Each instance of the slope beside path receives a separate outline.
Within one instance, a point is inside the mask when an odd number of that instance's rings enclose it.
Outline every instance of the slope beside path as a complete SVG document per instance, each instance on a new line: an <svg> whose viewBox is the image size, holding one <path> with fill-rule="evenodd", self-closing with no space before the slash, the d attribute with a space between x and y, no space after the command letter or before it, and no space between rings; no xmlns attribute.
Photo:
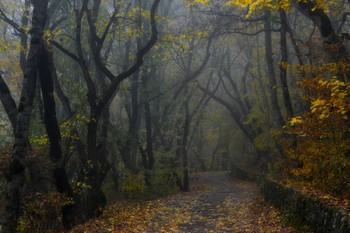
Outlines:
<svg viewBox="0 0 350 233"><path fill-rule="evenodd" d="M254 183L233 179L230 176L228 172L204 172L192 175L191 192L178 194L168 197L141 203L127 203L113 205L107 210L102 218L92 220L85 224L77 227L71 232L178 232L201 233L210 232L214 233L225 232L274 233L285 233L292 232L291 228L283 227L277 210L270 205L263 202L258 185Z"/></svg>

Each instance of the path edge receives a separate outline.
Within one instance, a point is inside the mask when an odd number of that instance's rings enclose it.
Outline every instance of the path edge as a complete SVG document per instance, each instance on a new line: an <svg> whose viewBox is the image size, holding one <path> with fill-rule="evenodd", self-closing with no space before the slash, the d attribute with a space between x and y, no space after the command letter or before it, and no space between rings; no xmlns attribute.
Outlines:
<svg viewBox="0 0 350 233"><path fill-rule="evenodd" d="M314 197L306 196L299 191L295 189L288 187L269 178L264 174L260 174L248 171L235 165L232 165L231 173L232 177L243 180L246 180L259 183L261 187L261 191L266 202L270 203L286 215L292 215L300 222L307 225L314 231L320 233L350 233L350 216L345 210L331 206Z"/></svg>

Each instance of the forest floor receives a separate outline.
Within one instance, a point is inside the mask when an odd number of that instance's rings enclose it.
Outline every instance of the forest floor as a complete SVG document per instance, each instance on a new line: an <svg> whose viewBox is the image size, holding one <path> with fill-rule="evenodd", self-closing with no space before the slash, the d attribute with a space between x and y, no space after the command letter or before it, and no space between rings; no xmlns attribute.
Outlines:
<svg viewBox="0 0 350 233"><path fill-rule="evenodd" d="M156 200L139 203L132 203L128 202L111 205L101 218L92 220L85 224L74 228L72 232L76 233L81 232L173 232L203 233L208 232L218 233L223 232L276 233L293 232L292 227L283 227L282 221L278 211L269 204L264 203L257 184L240 180L232 179L228 172L206 172L193 174L191 178L191 192L178 194Z"/></svg>

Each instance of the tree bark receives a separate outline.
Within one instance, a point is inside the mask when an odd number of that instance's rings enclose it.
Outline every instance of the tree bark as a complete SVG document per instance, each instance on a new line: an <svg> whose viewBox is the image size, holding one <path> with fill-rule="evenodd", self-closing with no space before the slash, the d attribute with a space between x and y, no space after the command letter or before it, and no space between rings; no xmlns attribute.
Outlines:
<svg viewBox="0 0 350 233"><path fill-rule="evenodd" d="M3 79L2 75L0 73L0 100L3 105L6 112L8 116L12 126L13 131L15 134L15 132L17 121L18 112L16 104L14 100L11 95L11 93L7 85Z"/></svg>
<svg viewBox="0 0 350 233"><path fill-rule="evenodd" d="M56 71L53 58L51 55L49 59L50 67L50 68L52 75L53 83L55 92L63 107L63 110L65 119L70 119L74 114L71 108L71 106L68 98L64 93L59 82ZM77 153L80 159L81 158L86 158L86 150L85 146L82 141L78 131L76 127L74 125L72 128L72 134L76 136L77 138L74 142Z"/></svg>
<svg viewBox="0 0 350 233"><path fill-rule="evenodd" d="M144 168L146 169L145 180L146 184L151 184L152 172L155 160L154 156L153 147L153 140L152 119L152 115L150 105L148 101L144 103L144 110L145 110L144 114L146 133L146 146L144 158L145 156L146 158L144 162ZM148 88L148 84L149 78L155 76L156 71L152 68L150 72L150 75L142 78L142 82L145 94L145 99L149 98Z"/></svg>
<svg viewBox="0 0 350 233"><path fill-rule="evenodd" d="M286 107L287 117L289 118L293 116L293 109L287 81L287 69L282 65L288 63L288 54L287 41L287 37L288 25L286 12L283 10L279 10L279 13L281 21L280 43L281 50L281 54L280 75L280 79L282 86L283 97L284 103L285 109Z"/></svg>
<svg viewBox="0 0 350 233"><path fill-rule="evenodd" d="M277 88L277 84L275 71L273 59L272 38L272 31L270 19L271 14L269 10L265 10L265 14L266 18L264 22L265 44L265 55L267 66L267 72L269 80L270 101L274 119L276 123L277 127L282 127L284 124L284 120L281 112L280 109L278 101Z"/></svg>
<svg viewBox="0 0 350 233"><path fill-rule="evenodd" d="M53 176L55 185L58 192L67 196L68 197L73 198L73 192L71 187L69 181L62 159L61 136L56 114L56 106L53 94L54 90L52 74L52 70L51 69L53 64L50 64L51 56L45 46L43 46L40 56L38 67L38 72L39 74L44 106L44 120L46 131L48 135L50 146L49 153L50 159L54 165L53 171ZM73 220L71 215L73 205L68 205L63 207L62 214L62 219L64 227L67 229L71 228L73 225Z"/></svg>
<svg viewBox="0 0 350 233"><path fill-rule="evenodd" d="M183 176L184 174L183 181L183 191L188 192L189 190L189 175L188 158L188 154L187 147L188 139L190 128L190 115L188 101L187 99L184 104L184 108L185 116L183 127L183 136L181 146L182 157L183 163Z"/></svg>
<svg viewBox="0 0 350 233"><path fill-rule="evenodd" d="M345 61L345 62L349 61L349 52L342 42L342 41L337 34L334 29L331 21L329 17L324 10L317 7L315 1L306 0L308 1L294 1L294 5L296 6L298 10L310 19L316 26L319 30L324 43L323 44L324 49L326 50L330 57L332 61L336 62L339 61ZM350 74L347 74L348 77ZM349 79L349 77L346 78Z"/></svg>
<svg viewBox="0 0 350 233"><path fill-rule="evenodd" d="M21 193L24 182L25 161L28 145L27 141L35 91L37 76L37 69L39 60L40 52L43 47L43 32L47 18L47 10L48 0L32 0L33 7L32 26L31 35L30 48L25 68L21 97L18 109L18 118L16 123L14 148L9 169L9 179L7 184L6 199L6 206L4 216L4 224L1 232L8 233L16 232L17 223L21 210Z"/></svg>
<svg viewBox="0 0 350 233"><path fill-rule="evenodd" d="M28 37L27 33L23 30L22 30L19 32L20 36L20 42L21 46L20 55L20 65L23 72L23 73L25 72L26 56L26 52L28 45ZM26 28L28 26L30 13L30 0L25 0L23 14L21 21L21 26L22 28Z"/></svg>

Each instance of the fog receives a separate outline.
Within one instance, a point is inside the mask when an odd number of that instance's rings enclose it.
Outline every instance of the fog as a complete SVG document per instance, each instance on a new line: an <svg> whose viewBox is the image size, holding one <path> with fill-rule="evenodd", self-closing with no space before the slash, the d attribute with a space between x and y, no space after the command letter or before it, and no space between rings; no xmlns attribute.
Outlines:
<svg viewBox="0 0 350 233"><path fill-rule="evenodd" d="M112 225L99 227L107 232L205 232L268 232L253 220L245 225L236 219L264 219L274 232L291 232L272 216L273 210L263 206L258 185L251 181L236 180L243 177L272 176L282 182L290 179L336 196L348 197L348 190L338 191L346 183L349 160L348 156L348 81L349 69L348 42L349 22L347 18L349 3L345 1L281 1L277 3L237 1L161 0L40 0L4 1L0 3L0 162L0 212L3 216L1 232L63 232L74 228L73 232L83 232L83 228L73 227L98 217L111 206L128 206L130 202L149 201L151 208L138 206L141 212L157 208L161 212L190 213L181 219L168 214L166 218L178 220L169 225L153 222L139 229ZM170 212L152 201L158 198L175 196L185 192L180 207L166 198ZM225 216L240 216L224 219L215 215L215 223L208 220L215 206L220 204ZM196 208L203 212L201 221L192 216ZM84 225L89 232L100 232L91 225ZM324 163L334 164L334 169L323 167ZM260 212L260 217L252 216L252 212ZM184 210L187 202L192 210ZM198 204L202 200L209 208ZM127 207L119 211L129 211Z"/></svg>

